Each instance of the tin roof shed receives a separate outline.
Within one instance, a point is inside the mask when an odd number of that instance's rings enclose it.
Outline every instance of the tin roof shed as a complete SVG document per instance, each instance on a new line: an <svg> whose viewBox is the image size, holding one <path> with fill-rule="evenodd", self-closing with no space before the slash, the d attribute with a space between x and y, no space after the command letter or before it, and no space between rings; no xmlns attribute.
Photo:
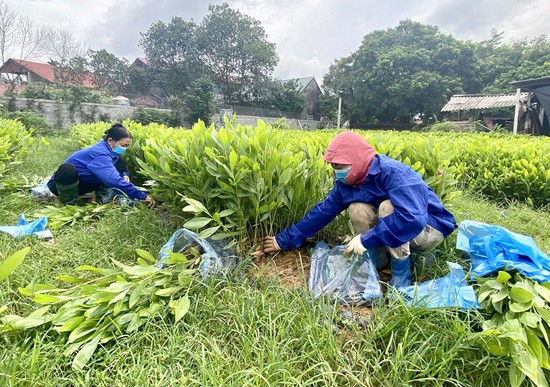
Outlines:
<svg viewBox="0 0 550 387"><path fill-rule="evenodd" d="M476 110L506 107L514 107L517 102L516 94L498 94L494 95L478 94L464 94L462 95L453 95L447 104L442 108L441 112L449 112L471 110ZM521 101L527 101L528 97L528 93L521 93L520 97Z"/></svg>

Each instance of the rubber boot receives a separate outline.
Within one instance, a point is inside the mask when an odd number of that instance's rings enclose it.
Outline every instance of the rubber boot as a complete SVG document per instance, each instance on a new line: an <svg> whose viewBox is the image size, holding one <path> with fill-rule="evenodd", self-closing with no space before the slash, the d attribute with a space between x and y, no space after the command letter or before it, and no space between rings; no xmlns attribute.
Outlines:
<svg viewBox="0 0 550 387"><path fill-rule="evenodd" d="M78 195L79 181L74 182L76 183L66 184L55 183L58 193L58 197L61 203L67 205L78 205L79 203Z"/></svg>
<svg viewBox="0 0 550 387"><path fill-rule="evenodd" d="M412 285L411 267L410 256L402 259L391 258L391 277L389 285L397 288L404 287Z"/></svg>

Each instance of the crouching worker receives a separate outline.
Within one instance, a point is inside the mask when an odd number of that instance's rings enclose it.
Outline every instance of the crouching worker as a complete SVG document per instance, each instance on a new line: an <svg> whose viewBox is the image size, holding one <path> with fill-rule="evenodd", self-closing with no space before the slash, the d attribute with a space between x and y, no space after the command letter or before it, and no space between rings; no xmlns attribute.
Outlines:
<svg viewBox="0 0 550 387"><path fill-rule="evenodd" d="M106 187L123 193L133 200L144 200L150 208L155 205L154 199L149 195L139 190L131 183L122 154L131 143L132 139L130 132L122 125L117 123L106 131L101 141L89 147L73 153L57 170L52 176L47 184L51 192L58 197L63 204L78 205L78 196L102 189Z"/></svg>
<svg viewBox="0 0 550 387"><path fill-rule="evenodd" d="M327 197L313 208L297 223L287 228L274 237L270 236L264 239L263 252L268 253L299 247L307 238L312 236L325 226L336 216L347 208L352 223L357 234L349 243L344 252L345 256L354 253L361 255L368 249L388 251L391 259L391 276L390 285L395 287L408 286L412 283L410 254L411 248L422 251L432 248L454 231L457 226L454 216L446 210L431 188L427 186L420 175L407 166L394 159L377 153L359 134L352 132L345 132L337 135L330 143L323 159L333 167L336 180L333 188Z"/></svg>

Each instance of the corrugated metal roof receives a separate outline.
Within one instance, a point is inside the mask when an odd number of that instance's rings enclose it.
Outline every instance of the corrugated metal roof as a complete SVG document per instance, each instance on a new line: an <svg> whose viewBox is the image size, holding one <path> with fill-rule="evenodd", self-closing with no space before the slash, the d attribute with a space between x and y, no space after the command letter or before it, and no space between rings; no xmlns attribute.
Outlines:
<svg viewBox="0 0 550 387"><path fill-rule="evenodd" d="M302 92L305 90L305 89L314 78L315 77L303 77L301 78L295 78L291 79L281 80L282 83L286 83L291 81L293 80L297 81L299 91Z"/></svg>
<svg viewBox="0 0 550 387"><path fill-rule="evenodd" d="M516 94L506 94L488 95L477 94L473 95L453 95L450 100L442 109L443 112L449 111L472 110L505 107L513 107L516 103ZM523 101L526 101L528 97L528 93L521 93L519 98Z"/></svg>

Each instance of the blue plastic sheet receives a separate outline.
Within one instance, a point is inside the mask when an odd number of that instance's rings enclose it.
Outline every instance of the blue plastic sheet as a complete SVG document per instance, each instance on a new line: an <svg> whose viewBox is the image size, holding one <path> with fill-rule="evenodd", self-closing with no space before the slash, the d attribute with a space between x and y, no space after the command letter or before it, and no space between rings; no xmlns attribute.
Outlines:
<svg viewBox="0 0 550 387"><path fill-rule="evenodd" d="M14 237L18 238L31 235L41 238L45 239L49 238L53 238L53 234L48 230L46 229L47 223L47 218L44 216L37 219L31 222L29 222L26 220L24 215L21 215L18 221L15 226L0 226L0 232L4 232Z"/></svg>
<svg viewBox="0 0 550 387"><path fill-rule="evenodd" d="M502 227L467 220L461 223L458 230L457 243L456 248L468 252L472 263L472 278L479 276L483 277L503 268L514 269L526 277L533 279L539 282L550 282L550 259L543 251L538 248L532 238L512 232Z"/></svg>
<svg viewBox="0 0 550 387"><path fill-rule="evenodd" d="M399 288L398 291L407 297L407 304L414 306L424 306L428 308L457 307L464 309L469 309L480 308L476 295L472 286L467 284L465 273L461 265L451 262L447 262L450 271L446 276L427 281L413 286Z"/></svg>
<svg viewBox="0 0 550 387"><path fill-rule="evenodd" d="M342 256L346 246L336 246L331 249L321 240L315 245L311 258L310 271L308 285L310 292L316 297L323 295L329 295L344 303L366 301L373 301L382 297L382 291L377 271L375 267L375 258L370 250L361 256L354 254L348 257Z"/></svg>
<svg viewBox="0 0 550 387"><path fill-rule="evenodd" d="M199 238L197 234L189 230L183 228L176 230L168 242L160 249L158 260L159 267L164 267L164 263L169 256L170 251L178 253L185 251L190 245L199 245L203 250L201 254L202 262L199 268L201 275L205 278L213 274L226 273L234 267L237 259L232 250L227 248L227 241L215 241L208 238Z"/></svg>

